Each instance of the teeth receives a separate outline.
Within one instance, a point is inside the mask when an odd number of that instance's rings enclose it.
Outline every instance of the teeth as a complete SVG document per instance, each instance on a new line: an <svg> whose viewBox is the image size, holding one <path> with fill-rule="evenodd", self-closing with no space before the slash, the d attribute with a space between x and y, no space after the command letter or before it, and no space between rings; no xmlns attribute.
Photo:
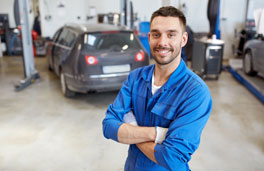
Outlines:
<svg viewBox="0 0 264 171"><path fill-rule="evenodd" d="M161 54L165 54L169 52L168 50L164 50L160 51Z"/></svg>

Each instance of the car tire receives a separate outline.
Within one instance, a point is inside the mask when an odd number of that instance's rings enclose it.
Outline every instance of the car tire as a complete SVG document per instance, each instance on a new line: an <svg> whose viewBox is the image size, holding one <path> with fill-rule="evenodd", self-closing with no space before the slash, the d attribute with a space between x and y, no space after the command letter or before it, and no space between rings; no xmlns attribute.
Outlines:
<svg viewBox="0 0 264 171"><path fill-rule="evenodd" d="M253 70L253 59L251 51L246 51L245 56L244 54L243 64L243 68L244 72L248 75L254 76L258 73L257 72Z"/></svg>
<svg viewBox="0 0 264 171"><path fill-rule="evenodd" d="M52 66L51 68L50 63L48 67L49 71L53 71Z"/></svg>
<svg viewBox="0 0 264 171"><path fill-rule="evenodd" d="M53 71L51 64L48 58L48 67L49 71Z"/></svg>
<svg viewBox="0 0 264 171"><path fill-rule="evenodd" d="M68 89L67 82L66 84L65 76L63 71L60 72L60 77L61 89L64 96L69 98L74 96L75 94L76 93Z"/></svg>

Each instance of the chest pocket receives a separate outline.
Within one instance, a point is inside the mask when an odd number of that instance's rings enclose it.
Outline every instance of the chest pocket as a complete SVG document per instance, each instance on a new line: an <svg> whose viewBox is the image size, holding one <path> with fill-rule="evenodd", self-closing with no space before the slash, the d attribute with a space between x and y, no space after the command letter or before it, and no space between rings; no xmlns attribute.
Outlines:
<svg viewBox="0 0 264 171"><path fill-rule="evenodd" d="M157 126L164 127L168 127L173 120L175 119L176 115L176 107L172 106L168 104L162 103L156 103L153 107L151 111L154 115L153 120L154 118L154 124Z"/></svg>

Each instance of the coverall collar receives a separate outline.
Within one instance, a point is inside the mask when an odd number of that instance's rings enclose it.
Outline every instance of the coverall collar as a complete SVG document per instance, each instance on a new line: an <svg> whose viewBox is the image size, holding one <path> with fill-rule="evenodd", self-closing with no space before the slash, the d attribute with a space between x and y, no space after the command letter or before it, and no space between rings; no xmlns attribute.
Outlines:
<svg viewBox="0 0 264 171"><path fill-rule="evenodd" d="M185 76L187 68L185 63L183 59L181 59L181 61L179 65L171 75L167 81L162 87L162 89L163 91L172 89L176 87L178 82ZM151 81L155 66L155 64L151 65L149 70L146 68L145 68L141 77L146 81L146 82L151 84Z"/></svg>

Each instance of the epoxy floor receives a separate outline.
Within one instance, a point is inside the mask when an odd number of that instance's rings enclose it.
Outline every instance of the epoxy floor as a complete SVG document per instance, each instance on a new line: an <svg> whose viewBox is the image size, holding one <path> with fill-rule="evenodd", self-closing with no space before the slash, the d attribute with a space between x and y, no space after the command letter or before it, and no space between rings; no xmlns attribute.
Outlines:
<svg viewBox="0 0 264 171"><path fill-rule="evenodd" d="M46 58L35 58L36 67L40 74L40 79L29 87L20 92L15 92L14 87L23 77L23 64L20 57L0 57L0 171L119 171L123 170L125 160L128 146L105 139L102 134L102 123L107 107L114 99L118 92L87 94L86 95L80 94L72 99L68 99L62 96L60 89L59 79L52 73L48 71L47 62ZM239 83L227 72L222 72L218 81L212 80L206 81L211 91L214 105L212 113L202 135L200 147L193 156L189 166L195 171L259 171L264 169L264 105L244 87Z"/></svg>

